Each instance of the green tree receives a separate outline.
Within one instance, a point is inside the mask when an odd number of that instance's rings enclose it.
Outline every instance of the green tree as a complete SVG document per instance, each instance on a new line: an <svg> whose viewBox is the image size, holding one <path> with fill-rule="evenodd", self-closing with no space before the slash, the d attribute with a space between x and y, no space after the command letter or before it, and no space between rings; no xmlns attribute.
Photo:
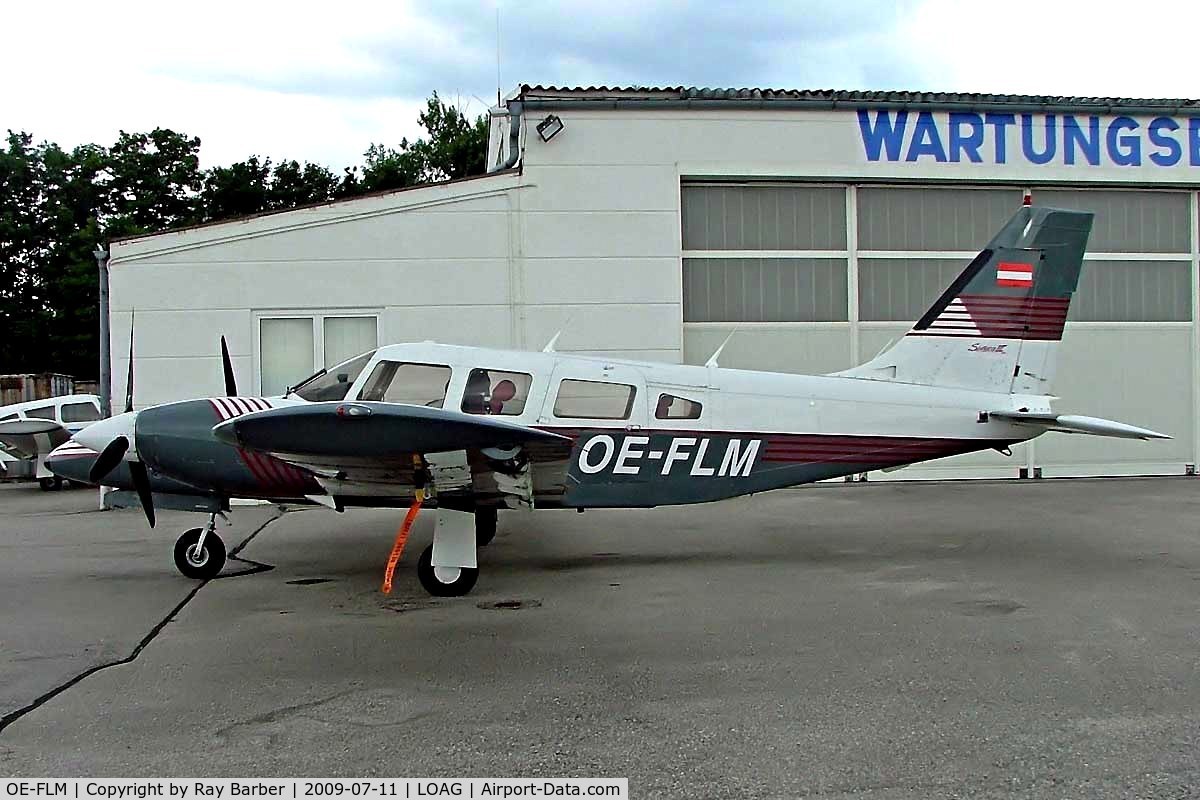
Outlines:
<svg viewBox="0 0 1200 800"><path fill-rule="evenodd" d="M336 173L321 165L293 160L276 163L254 156L235 164L199 170L200 139L160 127L145 133L121 133L111 148L90 144L68 150L47 142L35 145L31 134L10 132L0 144L0 327L0 372L63 371L85 378L97 375L98 284L93 251L97 245L117 237L163 231L182 226L356 196L360 194L483 173L488 129L485 116L472 119L433 93L419 119L427 134L413 142L402 140L397 148L373 143L364 154L364 163Z"/></svg>
<svg viewBox="0 0 1200 800"><path fill-rule="evenodd" d="M199 166L200 139L158 127L149 133L128 133L121 131L117 142L109 149L107 162L108 210L111 215L105 222L105 232L108 237L155 232L202 221L200 195L204 181Z"/></svg>
<svg viewBox="0 0 1200 800"><path fill-rule="evenodd" d="M403 188L417 184L421 167L408 149L408 140L402 140L399 151L381 144L371 144L364 154L363 178L358 186L359 193Z"/></svg>
<svg viewBox="0 0 1200 800"><path fill-rule="evenodd" d="M39 208L44 180L40 152L33 146L31 134L8 131L5 149L0 150L0 324L4 333L0 338L0 372L9 372L26 363L41 363L42 357L36 344L36 334L44 325L44 310L38 298L39 292L35 269L43 256L46 245L44 229L39 220Z"/></svg>
<svg viewBox="0 0 1200 800"><path fill-rule="evenodd" d="M97 347L96 268L91 252L100 237L98 220L103 210L104 194L99 178L104 166L104 149L89 144L68 152L48 142L33 147L31 135L9 133L7 149L0 154L0 320L6 335L0 339L0 372L42 371L50 369L91 376L97 372L95 357Z"/></svg>
<svg viewBox="0 0 1200 800"><path fill-rule="evenodd" d="M271 169L270 159L260 162L256 155L244 161L235 163L226 167L214 167L204 174L204 184L200 199L203 217L206 222L259 213L269 208Z"/></svg>
<svg viewBox="0 0 1200 800"><path fill-rule="evenodd" d="M107 154L104 148L85 144L67 153L56 145L45 145L41 151L47 183L42 206L48 246L44 261L39 265L38 276L49 335L44 332L47 362L44 367L82 377L94 377L98 371L98 277L93 251L102 240L100 219L106 214L106 193L103 178L107 165Z"/></svg>
<svg viewBox="0 0 1200 800"><path fill-rule="evenodd" d="M340 183L337 177L326 167L308 162L301 165L298 161L293 160L280 162L275 168L271 178L268 197L269 208L280 210L308 204L325 202L337 196Z"/></svg>
<svg viewBox="0 0 1200 800"><path fill-rule="evenodd" d="M488 123L485 116L479 115L472 123L457 107L444 103L435 91L428 100L426 109L419 117L419 121L429 134L428 138L419 139L409 147L420 167L419 182L455 179L484 173L488 138Z"/></svg>
<svg viewBox="0 0 1200 800"><path fill-rule="evenodd" d="M482 114L471 122L460 109L444 102L435 91L418 119L428 135L411 142L402 138L398 150L374 142L364 154L365 165L363 170L362 191L402 188L417 184L465 177L484 173L486 165L486 152L488 137L488 121Z"/></svg>

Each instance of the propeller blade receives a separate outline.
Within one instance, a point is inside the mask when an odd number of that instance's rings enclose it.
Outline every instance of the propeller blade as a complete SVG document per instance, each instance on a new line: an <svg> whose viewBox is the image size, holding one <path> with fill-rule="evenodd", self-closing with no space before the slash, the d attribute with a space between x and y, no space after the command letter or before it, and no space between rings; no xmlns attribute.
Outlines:
<svg viewBox="0 0 1200 800"><path fill-rule="evenodd" d="M140 462L130 462L129 467L132 480L150 527L155 528L155 512L153 502L153 498L148 475L145 465Z"/></svg>
<svg viewBox="0 0 1200 800"><path fill-rule="evenodd" d="M114 469L119 465L129 447L129 439L124 436L118 436L105 446L93 464L89 472L89 480L94 483L98 483Z"/></svg>
<svg viewBox="0 0 1200 800"><path fill-rule="evenodd" d="M134 333L135 311L131 316L131 323L129 353L127 381L127 390L125 411L129 412L133 411L134 386Z"/></svg>
<svg viewBox="0 0 1200 800"><path fill-rule="evenodd" d="M236 381L225 337L221 335L221 347L225 386L225 396L230 397L237 396Z"/></svg>

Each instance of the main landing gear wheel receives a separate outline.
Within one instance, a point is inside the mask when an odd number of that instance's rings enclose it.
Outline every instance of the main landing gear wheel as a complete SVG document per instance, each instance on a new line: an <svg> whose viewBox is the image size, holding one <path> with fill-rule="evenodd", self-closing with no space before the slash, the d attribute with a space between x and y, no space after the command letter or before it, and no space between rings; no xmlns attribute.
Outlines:
<svg viewBox="0 0 1200 800"><path fill-rule="evenodd" d="M424 549L419 559L417 567L418 577L422 585L431 595L439 597L453 597L465 595L471 591L478 578L478 568L460 567L433 567L432 562L433 544Z"/></svg>
<svg viewBox="0 0 1200 800"><path fill-rule="evenodd" d="M497 531L497 510L493 508L479 508L474 513L476 536L476 547L484 547L493 541Z"/></svg>
<svg viewBox="0 0 1200 800"><path fill-rule="evenodd" d="M40 489L44 491L55 491L61 489L63 486L62 478L56 476L54 477L39 478L38 482Z"/></svg>
<svg viewBox="0 0 1200 800"><path fill-rule="evenodd" d="M201 536L205 533L205 528L193 528L183 533L177 540L174 547L174 560L177 567L184 576L198 580L206 580L215 577L221 570L226 560L226 551L223 541L213 530L206 533L201 544ZM197 543L202 545L197 550Z"/></svg>

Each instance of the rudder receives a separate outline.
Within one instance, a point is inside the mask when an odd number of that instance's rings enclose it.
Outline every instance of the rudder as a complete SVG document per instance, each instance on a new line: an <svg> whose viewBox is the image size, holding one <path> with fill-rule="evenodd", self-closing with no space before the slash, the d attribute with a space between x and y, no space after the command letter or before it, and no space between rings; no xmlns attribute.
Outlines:
<svg viewBox="0 0 1200 800"><path fill-rule="evenodd" d="M1093 217L1091 213L1023 205L901 340L867 363L838 375L1007 393L1050 394L1057 349L1080 272Z"/></svg>

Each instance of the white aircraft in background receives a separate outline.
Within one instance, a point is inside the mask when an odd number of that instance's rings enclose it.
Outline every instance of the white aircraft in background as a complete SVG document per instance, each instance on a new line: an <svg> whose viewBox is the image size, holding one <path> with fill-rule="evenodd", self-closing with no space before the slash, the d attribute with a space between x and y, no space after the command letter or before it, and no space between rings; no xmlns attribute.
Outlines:
<svg viewBox="0 0 1200 800"><path fill-rule="evenodd" d="M625 508L706 502L976 451L1001 451L1050 431L1139 439L1170 438L1155 431L1092 417L1056 414L1051 408L1055 360L1091 227L1092 213L1023 206L904 336L870 362L833 375L811 376L719 368L716 354L702 367L561 354L548 349L537 353L422 343L388 345L315 375L281 398L238 397L230 358L222 346L226 395L132 410L132 362L125 413L91 426L52 453L49 466L58 476L136 490L152 526L155 503L183 500L210 513L209 524L185 532L175 544L176 565L187 576L206 580L219 573L226 554L213 522L232 496L333 507L409 507L389 563L385 591L413 519L424 502L436 508L436 532L416 565L421 584L434 596L463 595L472 589L478 576L477 548L491 540L500 508Z"/></svg>
<svg viewBox="0 0 1200 800"><path fill-rule="evenodd" d="M73 435L101 417L99 397L89 394L75 394L0 406L0 475L8 471L4 461L36 460L35 476L43 490L60 489L63 479L46 468L46 458L52 450L67 442Z"/></svg>

